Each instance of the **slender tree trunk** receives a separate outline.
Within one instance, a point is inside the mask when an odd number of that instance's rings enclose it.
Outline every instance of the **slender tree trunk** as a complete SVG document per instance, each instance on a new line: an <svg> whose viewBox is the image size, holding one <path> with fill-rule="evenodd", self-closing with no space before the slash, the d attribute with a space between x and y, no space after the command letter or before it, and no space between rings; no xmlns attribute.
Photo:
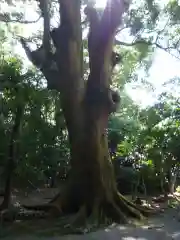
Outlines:
<svg viewBox="0 0 180 240"><path fill-rule="evenodd" d="M170 194L174 194L175 187L177 176L177 172L173 173L171 173L170 177L169 186L169 190Z"/></svg>
<svg viewBox="0 0 180 240"><path fill-rule="evenodd" d="M13 172L15 168L16 162L17 158L16 160L17 154L16 156L18 144L17 142L19 138L19 135L20 125L23 113L23 109L25 109L21 106L18 106L15 113L15 117L14 124L12 128L10 139L8 156L6 170L6 179L5 184L4 199L0 207L0 209L5 209L9 207L11 203L11 194L12 182Z"/></svg>

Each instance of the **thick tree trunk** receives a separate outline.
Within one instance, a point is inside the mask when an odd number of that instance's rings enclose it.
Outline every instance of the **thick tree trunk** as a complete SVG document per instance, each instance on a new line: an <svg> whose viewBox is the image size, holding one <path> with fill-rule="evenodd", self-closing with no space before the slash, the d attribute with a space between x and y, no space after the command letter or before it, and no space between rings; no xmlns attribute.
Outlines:
<svg viewBox="0 0 180 240"><path fill-rule="evenodd" d="M73 219L73 224L83 224L88 218L99 223L104 222L107 220L119 222L127 222L128 216L133 217L142 218L142 213L149 213L140 206L138 207L124 198L117 190L113 167L109 156L107 136L104 132L102 135L102 129L104 129L104 124L107 123L108 118L100 115L93 118L93 114L92 113L86 116L88 116L85 121L83 138L78 142L82 144L74 151L76 152L72 155L80 156L75 160L76 162L72 168L69 180L63 192L53 200L50 203L56 207L54 208L62 210L62 214L77 213Z"/></svg>
<svg viewBox="0 0 180 240"><path fill-rule="evenodd" d="M137 206L122 196L117 190L113 166L109 156L107 135L105 133L104 126L107 125L108 115L106 115L106 119L103 114L100 114L98 118L88 111L87 117L84 119L84 123L82 129L83 134L77 136L78 140L74 135L75 142L71 140L72 148L72 156L74 157L72 166L69 178L61 192L53 199L52 199L48 205L40 206L23 206L29 209L48 210L51 215L63 215L75 214L70 223L73 225L83 225L88 221L92 221L98 224L103 223L107 221L112 222L112 221L124 223L128 221L128 217L142 218L144 214L150 213L150 211L146 210L141 206Z"/></svg>
<svg viewBox="0 0 180 240"><path fill-rule="evenodd" d="M121 18L126 6L124 6L125 1L121 0L112 0L108 2L100 21L96 10L92 8L86 8L86 13L90 23L90 30L88 40L89 62L90 73L87 83L82 77L82 52L81 15L80 11L81 7L81 0L59 0L60 8L61 23L59 27L53 30L51 34L53 42L56 48L56 57L55 55L57 69L52 74L52 69L47 69L48 64L44 65L41 69L48 81L49 86L55 82L56 90L60 91L61 103L68 130L71 154L71 171L67 182L62 192L51 201L48 205L35 207L37 209L49 209L52 214L60 212L64 214L71 213L77 213L74 221L83 223L89 216L95 221L104 222L107 218L118 222L127 220L127 216L141 217L141 212L146 212L143 208L135 206L133 203L127 201L117 190L113 169L109 155L107 137L105 133L107 126L109 115L114 107L115 103L110 90L110 80L112 56L112 45L114 36L117 28L121 22Z"/></svg>

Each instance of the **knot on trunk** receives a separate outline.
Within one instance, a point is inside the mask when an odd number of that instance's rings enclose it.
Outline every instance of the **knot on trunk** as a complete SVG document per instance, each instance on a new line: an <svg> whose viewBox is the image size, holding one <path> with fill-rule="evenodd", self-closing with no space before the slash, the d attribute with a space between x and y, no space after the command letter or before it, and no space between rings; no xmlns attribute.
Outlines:
<svg viewBox="0 0 180 240"><path fill-rule="evenodd" d="M115 112L117 109L120 103L120 96L118 92L109 88L101 89L100 89L97 87L90 87L92 88L88 88L85 97L85 103L87 108L96 109L99 113L99 111L104 110L108 112L109 113Z"/></svg>
<svg viewBox="0 0 180 240"><path fill-rule="evenodd" d="M111 101L110 108L110 113L116 112L117 111L120 104L121 99L119 94L118 92L114 90L110 90L110 103Z"/></svg>

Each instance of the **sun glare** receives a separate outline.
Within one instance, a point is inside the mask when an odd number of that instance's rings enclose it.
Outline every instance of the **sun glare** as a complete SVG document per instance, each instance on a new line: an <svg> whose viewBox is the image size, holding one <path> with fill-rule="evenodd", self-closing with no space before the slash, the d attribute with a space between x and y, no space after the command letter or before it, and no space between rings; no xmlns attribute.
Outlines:
<svg viewBox="0 0 180 240"><path fill-rule="evenodd" d="M99 8L104 8L106 4L107 0L96 0L96 7Z"/></svg>

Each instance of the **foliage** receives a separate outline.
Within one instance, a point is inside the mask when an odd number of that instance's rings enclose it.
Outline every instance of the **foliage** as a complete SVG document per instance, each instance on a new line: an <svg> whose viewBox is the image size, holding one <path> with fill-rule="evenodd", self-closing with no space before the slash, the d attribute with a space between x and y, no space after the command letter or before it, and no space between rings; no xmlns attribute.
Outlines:
<svg viewBox="0 0 180 240"><path fill-rule="evenodd" d="M1 77L0 81L1 91L1 97L0 101L1 111L1 119L0 123L1 139L2 144L0 146L1 161L0 164L4 165L7 158L7 148L9 140L9 132L13 123L13 116L17 105L21 104L25 104L25 112L21 124L21 132L19 142L18 162L16 170L16 173L18 177L29 180L36 180L50 176L59 172L58 171L59 165L63 165L61 169L65 168L68 164L69 152L67 142L67 135L63 116L60 108L59 107L59 93L49 91L38 86L38 77L30 69L27 73L22 73L22 65L19 59L12 58L2 59L1 70Z"/></svg>
<svg viewBox="0 0 180 240"><path fill-rule="evenodd" d="M138 73L140 69L147 73L153 60L154 47L159 47L179 58L179 3L175 0L163 4L147 0L145 1L134 1L129 11L124 18L122 25L122 29L116 36L117 43L116 50L123 55L123 60L120 68L119 65L113 74L113 79L112 86L118 88L121 94L121 104L118 113L110 117L108 127L110 151L115 154L114 158L130 156L131 162L138 166L145 162L147 166L144 166L143 171L149 171L146 175L153 181L154 176L159 175L165 177L168 171L174 172L179 168L180 154L180 105L179 98L171 95L167 91L161 94L156 104L143 109L135 104L125 90L125 86L129 83L140 81ZM0 165L4 166L7 159L7 148L9 140L9 130L12 127L15 108L18 104L25 103L25 112L22 120L21 127L19 158L16 170L17 177L25 179L28 175L28 180L36 180L44 177L45 171L48 176L57 172L67 172L70 150L68 145L67 132L61 107L58 93L54 91L50 91L44 88L44 84L41 74L28 66L28 70L24 70L23 62L18 59L15 55L12 57L5 57L10 50L6 48L1 51L0 84L0 104L1 108L0 123L0 136L1 140L0 151ZM4 44L11 39L9 34L15 28L12 21L16 21L16 25L20 29L16 29L16 33L23 33L20 28L28 28L27 25L22 27L18 22L22 22L26 20L21 11L18 12L14 7L10 15L10 6L0 16L1 23L0 36L0 41ZM84 38L84 72L88 73L87 54L87 40ZM128 30L126 38L132 40L130 43L120 41L125 29ZM142 86L147 87L145 76L142 81ZM178 88L178 77L177 82L173 82L173 87ZM14 36L13 41L17 43L17 36ZM82 5L86 4L88 1L83 1ZM87 26L83 26L86 32ZM2 17L6 14L6 18Z"/></svg>

